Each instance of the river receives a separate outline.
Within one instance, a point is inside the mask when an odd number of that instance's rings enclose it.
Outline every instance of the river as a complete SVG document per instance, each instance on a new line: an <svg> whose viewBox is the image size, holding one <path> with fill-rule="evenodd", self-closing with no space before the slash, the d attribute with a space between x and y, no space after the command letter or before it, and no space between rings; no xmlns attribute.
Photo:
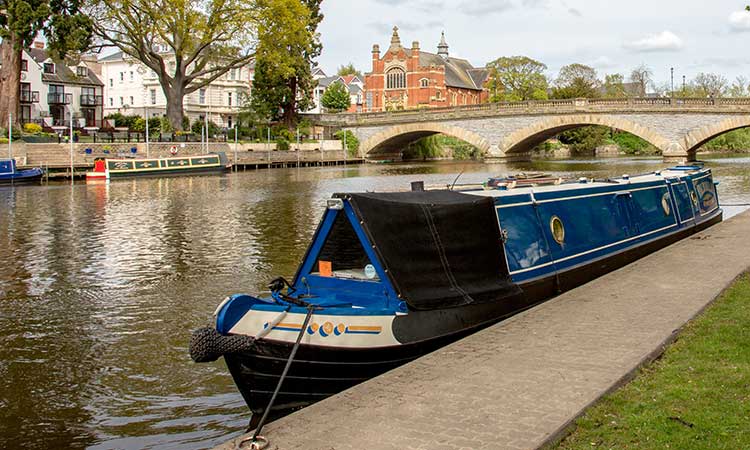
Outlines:
<svg viewBox="0 0 750 450"><path fill-rule="evenodd" d="M543 171L562 176L601 177L643 173L665 167L660 159L615 158L488 165L470 162L380 165L249 171L219 176L126 180L102 184L52 184L44 186L0 187L0 448L187 449L210 447L243 430L250 415L222 362L194 365L186 352L190 331L208 323L215 306L229 293L261 291L276 275L292 276L321 215L326 199L332 192L407 189L411 181L422 180L429 184L450 184L460 172L459 183L482 182L492 175L525 171ZM707 159L719 184L719 197L724 204L750 204L750 155L726 155ZM728 215L737 214L743 207L726 207Z"/></svg>

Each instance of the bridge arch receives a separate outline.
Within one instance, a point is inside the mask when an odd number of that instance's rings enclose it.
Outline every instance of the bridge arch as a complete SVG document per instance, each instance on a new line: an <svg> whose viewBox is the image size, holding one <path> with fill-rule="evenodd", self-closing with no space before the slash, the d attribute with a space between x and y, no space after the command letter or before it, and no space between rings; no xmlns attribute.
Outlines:
<svg viewBox="0 0 750 450"><path fill-rule="evenodd" d="M562 115L545 118L527 127L518 130L507 135L500 146L500 150L505 154L509 155L528 152L534 147L563 132L585 126L598 125L625 131L642 138L664 152L673 151L669 140L654 130L619 116L601 115L583 115L574 114L570 115Z"/></svg>
<svg viewBox="0 0 750 450"><path fill-rule="evenodd" d="M740 115L707 125L690 131L685 137L684 147L692 154L696 154L700 147L709 141L725 133L739 129L750 127L750 115Z"/></svg>
<svg viewBox="0 0 750 450"><path fill-rule="evenodd" d="M437 134L443 134L460 139L478 148L483 153L487 153L490 147L490 143L478 134L460 127L438 122L426 122L422 123L412 123L396 125L379 132L360 143L361 153L369 157L398 154L410 144L422 138Z"/></svg>

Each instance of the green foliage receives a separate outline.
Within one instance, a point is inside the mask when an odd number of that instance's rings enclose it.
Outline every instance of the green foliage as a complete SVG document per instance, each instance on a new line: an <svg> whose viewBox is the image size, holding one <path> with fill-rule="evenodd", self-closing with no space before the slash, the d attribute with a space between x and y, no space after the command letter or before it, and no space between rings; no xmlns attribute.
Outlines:
<svg viewBox="0 0 750 450"><path fill-rule="evenodd" d="M583 154L588 153L592 153L598 147L604 144L609 136L609 129L601 126L585 126L561 133L560 137L560 141L564 144L568 145L571 150L575 153Z"/></svg>
<svg viewBox="0 0 750 450"><path fill-rule="evenodd" d="M628 154L654 153L657 149L652 145L639 137L627 132L617 132L612 134L612 139L617 146L623 151Z"/></svg>
<svg viewBox="0 0 750 450"><path fill-rule="evenodd" d="M337 113L348 110L351 104L351 98L347 88L343 83L338 82L334 82L326 89L321 99L321 105L331 112Z"/></svg>
<svg viewBox="0 0 750 450"><path fill-rule="evenodd" d="M200 136L202 132L203 127L205 126L205 121L197 119L191 124L191 130L195 135ZM219 127L215 122L208 120L208 136L212 137L216 135L221 134L222 130Z"/></svg>
<svg viewBox="0 0 750 450"><path fill-rule="evenodd" d="M276 141L276 150L281 151L288 151L290 148L290 144L289 140L288 140L283 137L277 137L275 143Z"/></svg>
<svg viewBox="0 0 750 450"><path fill-rule="evenodd" d="M93 19L94 31L101 40L112 43L128 56L140 62L156 73L167 100L167 114L174 129L181 129L182 123L184 96L202 88L234 68L241 68L247 65L255 56L256 30L260 17L261 1L225 0L207 2L176 0L91 0L89 11ZM154 51L155 43L163 46L168 52ZM264 0L274 4L278 0Z"/></svg>
<svg viewBox="0 0 750 450"><path fill-rule="evenodd" d="M489 79L486 86L490 93L490 101L494 102L509 101L542 100L547 98L548 82L544 72L548 67L540 62L525 56L500 57L486 66L490 72Z"/></svg>
<svg viewBox="0 0 750 450"><path fill-rule="evenodd" d="M604 93L604 98L625 98L628 96L624 84L624 76L620 74L611 74L609 75L605 75L605 79L603 87Z"/></svg>
<svg viewBox="0 0 750 450"><path fill-rule="evenodd" d="M43 129L42 126L39 125L35 123L27 123L23 125L23 129L25 133L35 135L41 133Z"/></svg>
<svg viewBox="0 0 750 450"><path fill-rule="evenodd" d="M353 63L349 62L348 64L339 66L337 73L338 76L345 76L354 75L362 79L362 73L356 69Z"/></svg>
<svg viewBox="0 0 750 450"><path fill-rule="evenodd" d="M748 389L750 385L750 292L750 278L744 276L698 318L688 323L676 341L658 359L644 367L630 383L605 397L576 421L576 429L555 448L568 450L577 449L684 449L698 450L750 448Z"/></svg>
<svg viewBox="0 0 750 450"><path fill-rule="evenodd" d="M598 80L596 70L588 66L580 64L573 64L562 67L555 82L555 87L553 90L553 98L563 99L570 98L596 98L600 96L600 81Z"/></svg>
<svg viewBox="0 0 750 450"><path fill-rule="evenodd" d="M298 112L309 110L312 106L312 95L315 82L312 78L311 70L313 59L319 55L321 48L318 36L315 31L322 17L319 12L320 0L265 0L261 3L261 18L258 28L259 43L256 54L256 62L251 105L253 111L263 120L277 121L281 120L287 128L293 128Z"/></svg>
<svg viewBox="0 0 750 450"><path fill-rule="evenodd" d="M335 139L342 141L342 149L344 149L344 145L346 146L345 150L346 149L349 156L354 157L358 155L358 152L360 143L356 136L351 131L348 130L344 131L339 131L334 134Z"/></svg>
<svg viewBox="0 0 750 450"><path fill-rule="evenodd" d="M124 115L118 112L107 115L103 118L106 120L114 120L115 127L127 127L133 131L136 123L139 119L144 120L138 115Z"/></svg>
<svg viewBox="0 0 750 450"><path fill-rule="evenodd" d="M457 138L441 134L437 134L423 138L409 146L403 153L404 159L417 159L440 158L452 153L454 160L460 160L477 159L481 157L481 151L477 148L470 144Z"/></svg>
<svg viewBox="0 0 750 450"><path fill-rule="evenodd" d="M705 150L741 150L746 151L750 150L750 128L743 128L726 133L719 136L704 144L701 148Z"/></svg>

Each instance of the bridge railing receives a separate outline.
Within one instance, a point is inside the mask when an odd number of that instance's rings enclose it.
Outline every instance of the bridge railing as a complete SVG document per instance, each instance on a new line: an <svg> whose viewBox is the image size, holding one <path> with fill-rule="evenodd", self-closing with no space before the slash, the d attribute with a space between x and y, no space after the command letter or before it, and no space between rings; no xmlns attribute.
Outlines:
<svg viewBox="0 0 750 450"><path fill-rule="evenodd" d="M446 107L409 109L379 112L331 114L321 114L310 117L316 123L340 126L355 125L453 119L465 117L481 117L499 115L553 113L584 111L633 111L659 109L675 110L696 109L730 109L739 108L750 113L750 103L750 98L684 98L649 97L645 98L631 98L609 99L604 98L590 99L583 98L491 103Z"/></svg>

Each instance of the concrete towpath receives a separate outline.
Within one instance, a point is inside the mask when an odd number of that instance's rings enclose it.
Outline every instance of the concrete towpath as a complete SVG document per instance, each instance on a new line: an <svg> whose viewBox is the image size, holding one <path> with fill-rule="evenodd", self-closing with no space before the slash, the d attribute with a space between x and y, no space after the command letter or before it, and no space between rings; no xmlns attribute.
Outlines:
<svg viewBox="0 0 750 450"><path fill-rule="evenodd" d="M698 314L741 274L750 268L750 212L745 213L514 317L356 387L267 425L262 432L270 441L269 449L342 450L399 450L536 449L562 437L570 424L591 404L632 377L637 368L659 355L687 322ZM233 449L236 440L217 448Z"/></svg>

